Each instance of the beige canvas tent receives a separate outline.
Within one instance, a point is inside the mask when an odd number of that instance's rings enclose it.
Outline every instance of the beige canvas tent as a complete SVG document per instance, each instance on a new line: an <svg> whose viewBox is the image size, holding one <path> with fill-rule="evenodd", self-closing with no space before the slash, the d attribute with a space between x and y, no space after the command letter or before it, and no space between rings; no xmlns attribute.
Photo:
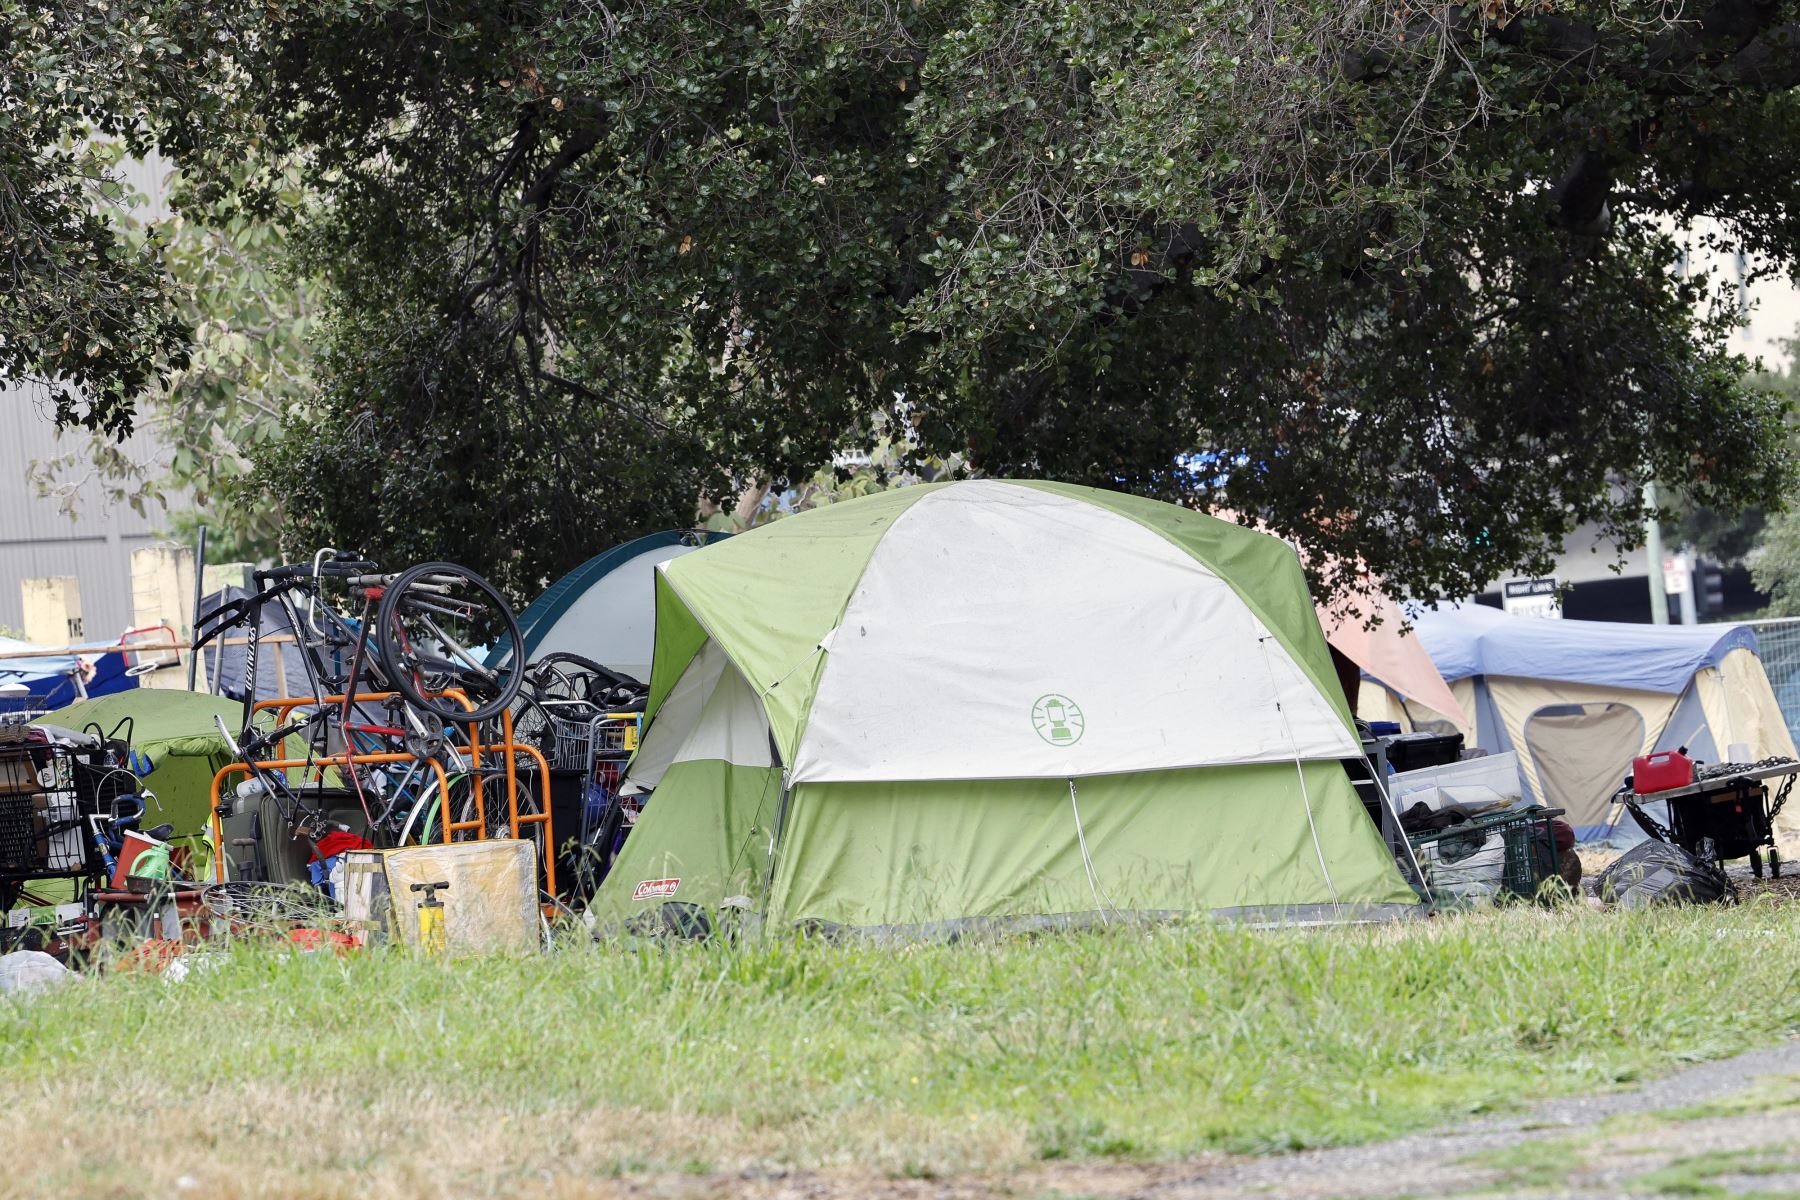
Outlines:
<svg viewBox="0 0 1800 1200"><path fill-rule="evenodd" d="M1750 759L1796 755L1795 744L1761 663L1753 629L1739 625L1661 626L1512 617L1496 609L1473 605L1423 613L1415 622L1417 634L1467 716L1445 714L1380 687L1364 686L1359 714L1366 719L1394 720L1411 729L1457 729L1468 744L1494 752L1517 751L1523 788L1541 803L1565 809L1583 840L1636 835L1611 799L1638 754L1687 746L1690 756L1709 762L1724 761L1733 743L1747 746ZM1785 849L1800 847L1799 813L1783 812L1778 828Z"/></svg>

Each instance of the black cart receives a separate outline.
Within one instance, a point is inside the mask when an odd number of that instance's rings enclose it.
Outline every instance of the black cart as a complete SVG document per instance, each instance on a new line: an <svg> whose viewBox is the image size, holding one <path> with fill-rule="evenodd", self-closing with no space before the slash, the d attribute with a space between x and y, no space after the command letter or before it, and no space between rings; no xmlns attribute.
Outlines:
<svg viewBox="0 0 1800 1200"><path fill-rule="evenodd" d="M1766 848L1770 874L1779 879L1782 866L1774 835L1774 819L1791 793L1800 764L1790 763L1752 768L1707 778L1685 786L1657 792L1629 795L1627 805L1635 820L1651 835L1719 865L1730 859L1748 857L1754 877L1764 876L1762 851ZM1666 828L1642 810L1643 802L1667 801L1671 824ZM1772 802L1766 781L1784 778Z"/></svg>

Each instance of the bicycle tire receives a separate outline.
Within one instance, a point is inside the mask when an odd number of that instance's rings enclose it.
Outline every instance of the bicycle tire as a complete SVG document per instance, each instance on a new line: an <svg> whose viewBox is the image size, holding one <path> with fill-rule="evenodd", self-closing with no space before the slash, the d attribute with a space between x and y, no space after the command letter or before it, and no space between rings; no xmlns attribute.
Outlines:
<svg viewBox="0 0 1800 1200"><path fill-rule="evenodd" d="M487 645L491 661L523 663L523 639L513 610L497 590L480 575L453 563L427 562L408 568L386 585L376 618L378 659L389 681L411 706L457 725L489 721L507 710L517 696L524 678L521 671L510 667L488 668L472 662L471 648L456 646L465 659L461 666L444 657L431 659L436 674L426 675L423 652L414 649L408 620L418 621L441 634L431 614L452 615L447 601L438 600L428 589L467 588L484 601L501 645ZM456 701L433 693L455 685L468 693L472 682L479 683L480 698L471 693L472 708L465 710Z"/></svg>

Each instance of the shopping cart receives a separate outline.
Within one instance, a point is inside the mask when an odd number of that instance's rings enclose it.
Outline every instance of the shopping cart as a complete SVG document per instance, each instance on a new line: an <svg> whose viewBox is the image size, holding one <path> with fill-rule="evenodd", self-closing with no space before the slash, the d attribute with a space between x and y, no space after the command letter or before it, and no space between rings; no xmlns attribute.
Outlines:
<svg viewBox="0 0 1800 1200"><path fill-rule="evenodd" d="M599 713L580 721L555 715L550 719L554 735L553 771L580 769L582 782L580 821L574 864L577 895L584 899L600 884L642 807L638 799L619 794L626 767L638 744L642 713Z"/></svg>

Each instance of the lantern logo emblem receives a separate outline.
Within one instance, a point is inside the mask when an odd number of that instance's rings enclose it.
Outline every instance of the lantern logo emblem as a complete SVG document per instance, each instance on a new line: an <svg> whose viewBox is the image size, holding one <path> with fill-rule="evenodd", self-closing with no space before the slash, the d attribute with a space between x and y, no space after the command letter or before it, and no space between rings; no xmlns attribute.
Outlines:
<svg viewBox="0 0 1800 1200"><path fill-rule="evenodd" d="M1085 728L1084 716L1079 706L1066 696L1054 693L1041 696L1031 708L1032 725L1043 740L1054 746L1064 747L1073 745L1080 740Z"/></svg>

